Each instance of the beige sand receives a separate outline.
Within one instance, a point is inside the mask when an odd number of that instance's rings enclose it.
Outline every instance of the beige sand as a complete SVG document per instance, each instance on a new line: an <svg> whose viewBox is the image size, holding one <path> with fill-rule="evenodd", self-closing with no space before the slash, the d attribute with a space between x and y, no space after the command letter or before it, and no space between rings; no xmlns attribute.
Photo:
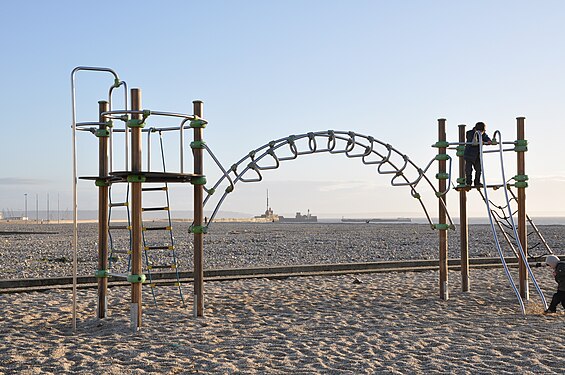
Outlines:
<svg viewBox="0 0 565 375"><path fill-rule="evenodd" d="M25 294L0 295L0 359L0 374L182 374L186 373L309 374L438 373L479 374L560 374L565 363L564 314L544 316L535 293L528 305L529 316L523 317L501 269L472 272L472 293L460 293L459 274L450 272L450 299L444 302L437 297L437 272L376 274L355 276L363 283L354 283L354 276L290 278L285 280L265 279L206 283L206 317L197 319L191 317L191 306L180 307L173 288L163 287L158 298L162 302L159 309L149 306L151 297L146 288L143 329L134 336L129 329L129 288L115 288L110 291L110 316L102 322L95 318L95 290L79 291L78 330L74 336L71 332L71 293L67 290ZM541 284L553 288L554 282L537 268ZM184 290L190 295L190 284Z"/></svg>

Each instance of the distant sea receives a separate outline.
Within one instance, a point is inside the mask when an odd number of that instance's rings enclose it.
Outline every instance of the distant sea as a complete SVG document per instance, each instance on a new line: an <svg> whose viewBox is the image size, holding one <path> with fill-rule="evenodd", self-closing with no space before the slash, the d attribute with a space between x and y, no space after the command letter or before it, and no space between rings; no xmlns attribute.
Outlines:
<svg viewBox="0 0 565 375"><path fill-rule="evenodd" d="M565 225L565 216L563 217L531 217L531 218L535 225ZM489 220L488 217L473 217L468 219L468 224L489 224ZM318 221L320 223L341 223L341 218L319 218ZM418 224L429 224L426 218L417 217L419 218L411 218L411 223ZM459 224L459 218L453 218L454 224ZM400 222L397 224L408 224L405 222ZM437 218L433 218L434 222L437 223ZM377 225L379 223L371 223Z"/></svg>
<svg viewBox="0 0 565 375"><path fill-rule="evenodd" d="M66 210L61 212L51 211L48 216L46 211L32 212L28 213L29 220L33 221L37 218L42 221L49 216L51 221L57 221L57 219L66 220L72 220L72 212ZM401 217L411 219L411 223L418 224L428 224L427 218L421 217L413 217L409 215L404 215L392 216L390 212L381 216L343 215L344 218L366 219L381 218L388 218L393 219ZM565 225L565 216L557 216L553 217L545 216L530 216L536 225ZM216 218L252 218L253 215L246 213L231 211L219 211ZM97 211L93 210L79 210L79 220L96 220L98 216ZM178 210L180 211L170 211L174 220L192 218L192 211ZM318 223L341 223L342 216L335 218L318 216ZM489 224L488 217L472 217L468 219L469 224ZM119 212L113 215L115 219L126 219L125 212ZM10 217L9 212L4 212L4 219ZM453 218L455 224L459 224L459 217ZM24 213L16 212L18 217ZM210 212L205 212L205 215L209 217ZM433 218L433 222L437 223L437 218ZM365 224L364 223L350 223L348 224ZM400 222L397 224L406 224L406 222ZM378 223L371 223L377 226Z"/></svg>

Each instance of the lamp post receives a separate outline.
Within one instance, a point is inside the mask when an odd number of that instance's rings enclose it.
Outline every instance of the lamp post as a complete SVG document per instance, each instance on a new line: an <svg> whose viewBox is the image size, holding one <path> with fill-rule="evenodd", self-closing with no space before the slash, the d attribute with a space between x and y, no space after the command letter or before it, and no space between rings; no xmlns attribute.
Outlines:
<svg viewBox="0 0 565 375"><path fill-rule="evenodd" d="M28 219L27 218L27 215L28 217L27 212L27 193L24 193L25 199L25 209L24 218Z"/></svg>

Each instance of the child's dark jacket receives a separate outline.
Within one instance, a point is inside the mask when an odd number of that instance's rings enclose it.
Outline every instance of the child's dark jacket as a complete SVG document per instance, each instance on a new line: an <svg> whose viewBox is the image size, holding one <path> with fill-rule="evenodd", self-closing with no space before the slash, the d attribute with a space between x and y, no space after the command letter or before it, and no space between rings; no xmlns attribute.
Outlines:
<svg viewBox="0 0 565 375"><path fill-rule="evenodd" d="M555 271L555 279L558 284L558 291L565 291L565 262L561 261L556 264Z"/></svg>
<svg viewBox="0 0 565 375"><path fill-rule="evenodd" d="M466 160L473 161L477 159L479 155L479 140L475 138L475 142L474 141L475 136L477 132L474 128L466 132L466 143L464 151L464 159ZM487 143L492 141L486 133L482 133L482 139L483 143ZM476 143L475 145L470 143Z"/></svg>

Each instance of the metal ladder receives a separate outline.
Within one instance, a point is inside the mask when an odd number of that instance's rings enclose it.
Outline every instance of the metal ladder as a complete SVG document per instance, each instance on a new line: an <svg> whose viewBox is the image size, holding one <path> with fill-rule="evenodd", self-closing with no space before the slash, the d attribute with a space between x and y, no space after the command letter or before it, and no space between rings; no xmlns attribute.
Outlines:
<svg viewBox="0 0 565 375"><path fill-rule="evenodd" d="M125 199L118 200L113 197L117 194L111 185L109 189L109 207L108 224L109 246L110 250L109 255L109 270L115 270L124 274L128 272L130 268L131 258L131 221L129 205L129 184L126 185ZM114 210L121 209L125 210L127 221L125 222L117 221L112 217L117 216ZM123 241L124 235L127 239L127 246L119 241ZM128 254L125 260L121 254Z"/></svg>
<svg viewBox="0 0 565 375"><path fill-rule="evenodd" d="M155 305L157 305L156 292L156 285L153 275L155 271L171 270L174 271L176 281L174 285L178 288L179 295L184 306L185 303L180 281L179 266L175 250L175 244L170 207L169 188L167 182L163 183L157 183L145 184L142 190L143 194L157 195L159 193L163 194L164 200L162 205L142 208L143 221L142 232L144 251L145 266ZM160 151L163 173L166 169L162 133L163 132L159 131L159 139ZM149 220L146 215L150 213L166 213L164 219L159 218L158 223L155 223L155 218ZM150 129L148 133L148 150L150 146L150 134L156 130ZM150 159L148 155L148 172L150 169Z"/></svg>

